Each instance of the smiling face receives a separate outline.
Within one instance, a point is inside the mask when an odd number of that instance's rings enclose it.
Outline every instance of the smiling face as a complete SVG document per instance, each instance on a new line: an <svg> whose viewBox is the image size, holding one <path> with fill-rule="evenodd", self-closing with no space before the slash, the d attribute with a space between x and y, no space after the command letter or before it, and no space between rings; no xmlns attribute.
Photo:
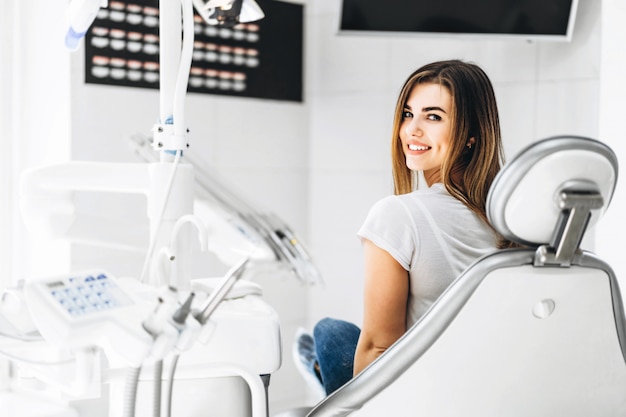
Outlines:
<svg viewBox="0 0 626 417"><path fill-rule="evenodd" d="M429 186L441 180L441 168L447 155L451 142L453 101L449 90L445 87L435 83L419 83L414 86L405 103L399 133L407 167L412 170L422 170Z"/></svg>

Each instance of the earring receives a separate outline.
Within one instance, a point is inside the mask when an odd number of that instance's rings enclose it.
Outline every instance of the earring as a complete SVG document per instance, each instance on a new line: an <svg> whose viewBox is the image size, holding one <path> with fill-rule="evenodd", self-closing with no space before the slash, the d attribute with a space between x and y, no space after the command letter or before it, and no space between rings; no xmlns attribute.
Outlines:
<svg viewBox="0 0 626 417"><path fill-rule="evenodd" d="M471 150L472 148L472 143L468 143L467 147Z"/></svg>

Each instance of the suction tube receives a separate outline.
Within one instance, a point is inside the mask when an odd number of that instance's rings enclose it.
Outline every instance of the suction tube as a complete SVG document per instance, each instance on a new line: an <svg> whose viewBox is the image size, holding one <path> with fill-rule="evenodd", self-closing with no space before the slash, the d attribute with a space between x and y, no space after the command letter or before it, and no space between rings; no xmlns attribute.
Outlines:
<svg viewBox="0 0 626 417"><path fill-rule="evenodd" d="M136 368L129 368L127 372L126 381L126 386L124 406L123 417L135 417L135 413L137 396L137 390L139 381L139 377L141 370L141 366Z"/></svg>

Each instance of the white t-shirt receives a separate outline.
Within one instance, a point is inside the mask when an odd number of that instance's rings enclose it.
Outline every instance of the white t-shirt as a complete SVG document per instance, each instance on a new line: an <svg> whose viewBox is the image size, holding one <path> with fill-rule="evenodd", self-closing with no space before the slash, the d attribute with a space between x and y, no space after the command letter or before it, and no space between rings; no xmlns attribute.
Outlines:
<svg viewBox="0 0 626 417"><path fill-rule="evenodd" d="M409 272L410 288L407 312L407 329L413 325L429 308L448 286L469 266L480 257L496 250L496 235L484 221L461 202L449 194L442 183L437 183L426 189L420 189L409 194L388 196L377 202L371 209L364 223L357 234L360 238L368 239L380 248L386 251Z"/></svg>

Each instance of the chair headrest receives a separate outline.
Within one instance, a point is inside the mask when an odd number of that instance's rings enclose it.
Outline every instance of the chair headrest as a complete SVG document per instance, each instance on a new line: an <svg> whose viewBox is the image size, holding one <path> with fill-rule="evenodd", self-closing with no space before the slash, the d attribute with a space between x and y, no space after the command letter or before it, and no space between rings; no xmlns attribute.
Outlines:
<svg viewBox="0 0 626 417"><path fill-rule="evenodd" d="M593 226L607 209L615 189L618 173L618 162L615 154L607 145L592 139L573 136L559 136L542 140L532 144L523 150L509 163L504 166L492 184L487 201L487 215L494 228L508 240L530 246L538 246L550 243L558 224L563 208L559 206L559 197L564 190L573 188L584 193L588 191L602 194L603 205L592 210L587 228Z"/></svg>

